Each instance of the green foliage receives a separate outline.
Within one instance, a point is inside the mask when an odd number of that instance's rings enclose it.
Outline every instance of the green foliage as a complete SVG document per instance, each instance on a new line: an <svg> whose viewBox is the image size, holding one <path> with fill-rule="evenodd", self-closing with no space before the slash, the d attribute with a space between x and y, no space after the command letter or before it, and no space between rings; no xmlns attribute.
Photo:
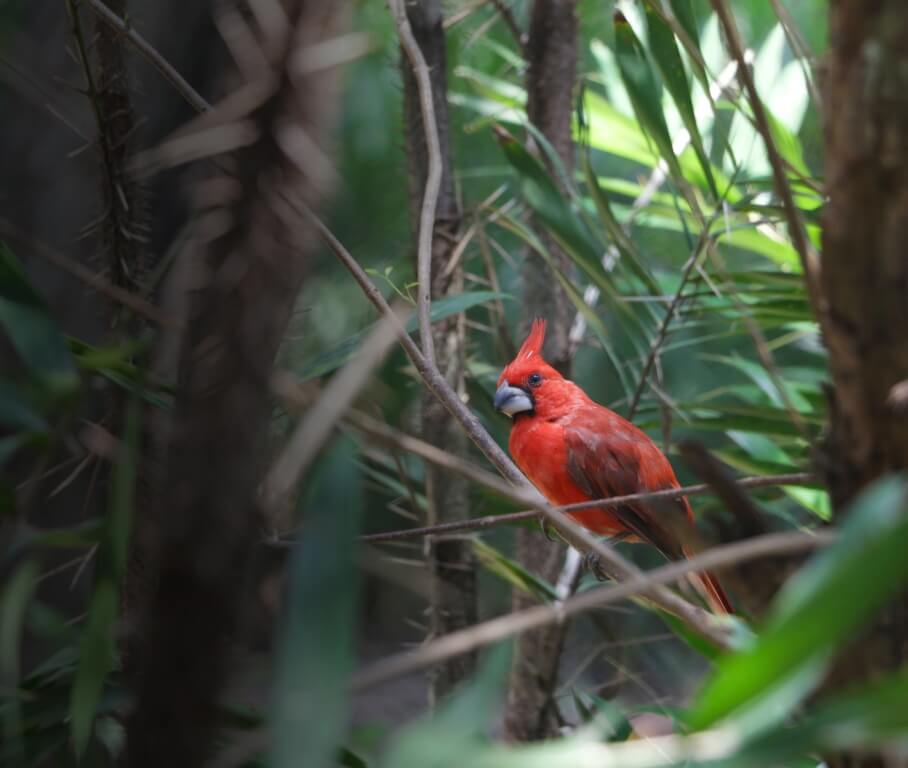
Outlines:
<svg viewBox="0 0 908 768"><path fill-rule="evenodd" d="M325 451L301 500L302 521L305 532L291 557L287 600L275 670L275 689L271 720L273 730L271 764L276 768L301 765L327 765L339 748L344 730L346 706L345 682L352 668L357 594L354 555L362 508L362 491L355 474L351 477L350 468L356 457L356 448L348 438L337 441Z"/></svg>
<svg viewBox="0 0 908 768"><path fill-rule="evenodd" d="M126 410L122 444L111 476L109 505L99 547L95 581L81 640L79 662L73 683L69 712L73 743L77 756L81 756L87 748L98 705L108 676L116 662L116 644L115 629L120 606L120 589L126 575L130 533L134 511L133 506L137 473L140 411L138 398L132 395Z"/></svg>
<svg viewBox="0 0 908 768"><path fill-rule="evenodd" d="M457 252L464 284L432 305L432 319L466 318L466 398L492 433L503 440L506 427L487 403L512 336L533 308L524 306L520 276L527 251L541 256L572 303L582 335L572 376L598 400L625 414L640 391L634 421L673 452L679 438L699 440L739 473L772 474L806 470L826 422L826 358L751 109L738 91L714 14L692 0L618 2L625 14L609 23L615 3L580 3L583 44L573 129L577 145L576 168L565 168L550 144L527 120L524 61L490 3L446 6L455 183L465 216ZM402 527L397 515L427 515L424 465L414 457L352 442L345 434L334 441L309 473L300 500L301 533L290 555L274 665L262 684L272 692L266 711L224 704L224 733L270 737L249 763L282 765L543 767L576 766L815 766L817 751L905 741L908 674L904 670L860 689L810 701L830 659L906 581L905 481L891 477L870 490L837 520L838 541L797 570L760 626L736 625L737 653L721 655L674 619L635 605L613 622L606 612L583 618L568 665L602 640L590 666L625 681L612 689L592 673L576 675L555 697L566 732L542 744L515 747L497 743L509 649L495 648L465 689L409 725L356 723L347 681L359 660L355 641L363 611L359 595L375 596L389 637L423 620L425 570L406 584L421 596L387 600L382 573L363 585L355 541L360 531ZM0 377L0 509L15 525L0 561L8 575L0 593L0 763L111 764L122 750L125 696L116 642L137 471L140 413L170 413L176 383L149 375L145 352L159 340L140 337L94 343L66 336L9 248L0 245L0 328L17 366ZM340 142L341 187L331 225L387 295L412 301L413 258L408 248L394 31L382 4L364 3L353 14L374 50L351 65ZM733 4L754 59L753 72L800 212L814 242L820 241L823 204L817 105L810 102L806 65L788 46L784 27L767 3ZM312 385L357 355L376 318L346 274L324 253L312 269L280 363ZM71 462L102 462L82 449L78 436L97 395L129 402L104 504L69 526L42 526L42 504L9 469L33 479ZM507 531L478 534L471 544L481 570L481 614L505 611L511 587L549 603L556 589L514 559ZM406 432L417 431L424 386L399 354L390 356L357 403ZM831 519L830 499L821 486L764 489L754 495L775 526L805 529ZM38 587L59 552L75 554L82 567L98 553L87 600L65 615L45 601ZM823 43L820 0L786 4L812 46ZM657 710L671 716L672 736L638 739L639 717L660 701L661 687L672 700ZM671 639L644 658L635 633L651 624L671 629ZM476 515L510 511L512 506L474 487L469 500ZM53 651L23 668L22 645L33 634ZM276 402L272 442L262 462L278 447L289 416ZM700 498L694 509L733 523L713 498ZM415 569L414 561L389 548L388 562ZM548 243L563 251L571 265L565 268ZM528 4L512 3L522 25ZM617 661L618 647L628 648L628 664ZM681 480L694 479L675 461Z"/></svg>

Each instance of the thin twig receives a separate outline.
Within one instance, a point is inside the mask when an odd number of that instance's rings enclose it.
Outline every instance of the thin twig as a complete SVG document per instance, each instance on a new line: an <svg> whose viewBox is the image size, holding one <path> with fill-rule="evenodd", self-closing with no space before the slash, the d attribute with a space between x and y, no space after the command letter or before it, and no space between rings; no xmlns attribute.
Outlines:
<svg viewBox="0 0 908 768"><path fill-rule="evenodd" d="M371 534L362 537L362 540L372 543L416 538L431 534L473 532L538 518L539 514L537 510L531 509L497 515L492 515L438 525ZM703 483L674 489L615 497L608 499L577 503L554 508L569 514L591 508L659 499L670 500L684 496L707 495L715 495L715 490L711 485ZM808 484L815 482L814 476L809 473L791 473L793 474L761 477L755 476L742 478L733 482L736 486L747 489Z"/></svg>
<svg viewBox="0 0 908 768"><path fill-rule="evenodd" d="M751 73L746 64L744 50L734 18L725 0L710 0L724 32L727 46L731 55L738 63L738 77L748 97L753 113L756 128L764 142L772 170L776 192L781 199L792 241L800 259L808 291L814 311L821 315L823 305L819 282L819 258L808 238L804 222L794 202L793 195L785 170L785 165L774 140L765 108L758 93Z"/></svg>
<svg viewBox="0 0 908 768"><path fill-rule="evenodd" d="M524 497L490 473L450 455L431 445L407 435L392 438L391 433L396 431L382 424L380 431L373 431L359 412L350 412L346 420L357 428L381 440L394 441L395 445L454 472L460 472L475 482L508 498L525 501ZM360 540L372 543L404 540L439 534L474 532L538 518L540 513L535 508L509 513L484 516L461 521L363 535ZM709 484L703 483L679 488L633 494L554 507L561 512L570 513L597 507L657 500L672 500L683 496L714 495L716 490ZM740 488L751 489L794 485L808 485L817 481L812 473L791 473L768 476L749 476L732 481ZM279 546L293 546L293 539L282 539L270 542Z"/></svg>
<svg viewBox="0 0 908 768"><path fill-rule="evenodd" d="M432 265L432 250L435 216L442 180L443 166L434 105L430 72L421 50L413 35L406 12L403 0L388 0L388 5L394 17L401 45L410 63L417 84L428 159L425 187L420 216L417 256L417 308L422 351L429 364L435 365L434 341L431 327Z"/></svg>
<svg viewBox="0 0 908 768"><path fill-rule="evenodd" d="M683 269L679 285L668 308L652 343L636 388L633 394L626 419L632 420L637 409L648 378L663 343L667 335L668 329L682 300L685 287L706 246L710 239L709 226L706 226L701 233L698 243Z"/></svg>
<svg viewBox="0 0 908 768"><path fill-rule="evenodd" d="M104 22L130 42L143 57L171 84L190 106L198 112L205 112L210 110L211 106L176 70L165 58L125 21L112 11L100 0L80 0L86 5Z"/></svg>
<svg viewBox="0 0 908 768"><path fill-rule="evenodd" d="M359 354L344 366L333 378L330 385L307 412L266 476L262 486L263 505L271 520L281 520L294 489L338 421L368 380L371 373L380 363L394 341L392 322L386 315L368 337ZM394 316L394 323L402 322L399 317Z"/></svg>
<svg viewBox="0 0 908 768"><path fill-rule="evenodd" d="M432 641L415 650L393 655L364 668L352 678L351 689L360 691L397 677L431 666L452 656L466 653L524 632L564 620L575 615L644 593L649 594L654 587L663 587L678 581L689 574L766 557L792 553L824 547L833 542L836 534L827 531L811 533L798 531L769 534L713 548L684 561L674 562L644 574L638 574L624 582L590 590L559 603L547 604L499 617Z"/></svg>
<svg viewBox="0 0 908 768"><path fill-rule="evenodd" d="M527 37L521 30L515 18L512 10L504 0L490 0L497 10L502 19L515 41L523 58L526 58L526 53Z"/></svg>
<svg viewBox="0 0 908 768"><path fill-rule="evenodd" d="M162 327L176 328L180 326L178 319L161 311L158 307L109 281L102 276L26 233L22 232L18 227L6 218L0 217L0 230L10 238L21 243L52 264L75 277L89 287L126 307L139 316Z"/></svg>

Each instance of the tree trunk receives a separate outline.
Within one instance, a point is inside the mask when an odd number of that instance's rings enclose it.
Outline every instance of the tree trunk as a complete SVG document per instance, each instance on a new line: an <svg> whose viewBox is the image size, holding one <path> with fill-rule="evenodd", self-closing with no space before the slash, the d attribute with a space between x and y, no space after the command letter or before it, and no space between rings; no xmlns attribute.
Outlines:
<svg viewBox="0 0 908 768"><path fill-rule="evenodd" d="M831 43L825 82L826 179L829 199L824 212L821 316L834 384L825 470L835 510L840 513L857 492L884 473L908 470L908 431L905 420L908 396L908 255L904 249L908 238L908 91L903 73L908 65L908 10L902 0L839 0L830 4ZM883 613L861 641L839 660L827 687L841 687L896 668L908 659L908 607L904 598ZM883 765L881 756L840 755L829 758L830 768Z"/></svg>
<svg viewBox="0 0 908 768"><path fill-rule="evenodd" d="M219 157L217 176L197 191L198 223L193 244L191 282L181 287L192 294L182 329L179 384L157 516L160 527L159 576L140 631L144 642L137 654L136 707L127 721L126 763L131 766L197 766L203 764L212 746L229 645L241 607L245 575L256 538L256 493L262 471L261 460L271 412L270 381L273 362L303 278L305 250L309 243L301 205L313 205L327 185L320 166L288 139L296 129L321 146L333 112L336 70L324 70L305 76L289 71L288 57L337 33L338 5L312 0L285 3L289 28L270 38L266 55L276 68L273 90L243 117L256 128L257 140L232 154Z"/></svg>
<svg viewBox="0 0 908 768"><path fill-rule="evenodd" d="M577 21L575 0L536 0L532 9L526 54L528 60L527 83L529 119L551 143L568 172L573 167L572 112L577 56ZM552 697L557 680L560 656L567 624L556 625L518 636L509 684L505 729L508 738L519 742L540 739L557 734L559 724ZM573 316L570 300L545 261L535 253L528 253L523 271L526 323L539 316L548 319L546 357L562 374L569 375L570 366L569 332ZM549 541L536 531L520 528L515 535L515 557L522 565L552 583L556 582L565 562L564 547ZM571 272L569 259L545 233L540 233L540 238L559 266L566 273ZM536 601L530 596L515 590L513 601L514 610L526 609Z"/></svg>
<svg viewBox="0 0 908 768"><path fill-rule="evenodd" d="M459 266L449 270L449 263L456 244L461 221L451 170L450 132L447 99L446 58L441 0L422 0L407 3L407 15L416 40L430 70L435 115L443 166L442 182L435 215L432 250L432 300L463 291L463 273ZM428 537L426 543L431 579L429 635L436 637L473 625L477 620L475 566L470 538L456 535ZM404 84L405 136L408 164L409 197L415 254L419 219L428 169L428 154L416 80L409 61L402 55L402 68ZM427 464L426 469L427 525L469 518L469 484L462 478ZM459 315L434 324L433 336L439 370L458 392L464 392L464 317ZM432 394L426 392L422 404L422 435L426 441L458 455L466 453L467 438L456 421ZM445 661L433 671L429 700L434 703L472 673L476 654L468 654Z"/></svg>

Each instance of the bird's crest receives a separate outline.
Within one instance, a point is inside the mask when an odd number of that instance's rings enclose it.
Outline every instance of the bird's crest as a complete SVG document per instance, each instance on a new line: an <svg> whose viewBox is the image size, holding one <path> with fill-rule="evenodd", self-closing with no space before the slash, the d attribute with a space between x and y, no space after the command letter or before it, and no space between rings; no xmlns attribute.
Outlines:
<svg viewBox="0 0 908 768"><path fill-rule="evenodd" d="M541 318L536 318L533 322L529 333L518 353L514 361L522 361L527 360L536 355L541 356L546 330L546 321Z"/></svg>

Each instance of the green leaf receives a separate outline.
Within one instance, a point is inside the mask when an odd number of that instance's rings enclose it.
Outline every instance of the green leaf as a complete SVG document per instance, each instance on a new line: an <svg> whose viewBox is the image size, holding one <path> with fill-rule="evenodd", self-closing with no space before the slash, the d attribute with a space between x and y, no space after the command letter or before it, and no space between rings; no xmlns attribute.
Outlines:
<svg viewBox="0 0 908 768"><path fill-rule="evenodd" d="M5 587L0 595L0 688L10 692L2 711L3 739L11 758L17 758L13 764L25 764L24 757L25 752L22 737L22 714L19 694L20 676L19 660L21 651L20 646L24 630L26 611L38 583L39 570L37 561L28 560L9 576Z"/></svg>
<svg viewBox="0 0 908 768"><path fill-rule="evenodd" d="M899 590L908 578L908 522L905 481L891 476L877 482L855 500L845 517L836 544L812 558L783 588L771 607L765 626L754 648L722 659L690 713L689 722L697 729L709 727L728 715L759 711L762 726L782 719L814 688L831 653L849 638ZM797 676L797 690L786 689L785 706L774 706L770 715L760 705L763 698L779 691L785 682Z"/></svg>
<svg viewBox="0 0 908 768"><path fill-rule="evenodd" d="M361 477L355 469L357 451L352 441L344 436L333 441L310 474L311 481L301 499L303 531L291 557L286 611L280 633L271 724L273 734L271 763L275 768L330 765L340 748L346 722L347 682L353 663L358 584L354 559L363 503Z"/></svg>
<svg viewBox="0 0 908 768"><path fill-rule="evenodd" d="M37 412L21 388L0 380L0 426L17 430L36 433L45 433L50 428L41 414Z"/></svg>
<svg viewBox="0 0 908 768"><path fill-rule="evenodd" d="M616 48L616 58L621 76L639 122L654 143L675 179L683 179L683 174L674 151L662 107L660 87L647 59L643 48L630 25L621 12L615 12L614 25Z"/></svg>
<svg viewBox="0 0 908 768"><path fill-rule="evenodd" d="M297 367L301 381L306 381L323 376L337 369L354 356L374 326L371 326L348 337L329 350L304 360ZM431 310L431 321L436 322L483 304L498 300L509 300L513 298L510 294L492 291L474 291L448 296L433 302ZM409 333L416 332L418 320L412 315L406 326Z"/></svg>
<svg viewBox="0 0 908 768"><path fill-rule="evenodd" d="M46 305L30 284L21 265L7 246L0 242L0 327L5 333L28 370L55 394L65 395L71 393L78 384L78 375L64 337L60 332Z"/></svg>
<svg viewBox="0 0 908 768"><path fill-rule="evenodd" d="M69 713L73 744L77 757L82 757L89 742L107 676L114 667L116 658L115 626L119 610L120 587L126 572L136 479L141 410L138 397L134 396L128 400L119 455L112 471L109 502L98 557L94 586L80 643L80 657L70 697Z"/></svg>
<svg viewBox="0 0 908 768"><path fill-rule="evenodd" d="M517 589L543 602L547 602L557 599L556 589L546 580L534 574L487 543L476 537L472 542L473 550L479 564Z"/></svg>
<svg viewBox="0 0 908 768"><path fill-rule="evenodd" d="M471 756L483 752L485 734L496 720L510 661L510 644L501 644L489 653L473 680L459 691L432 716L420 720L404 729L385 755L380 764L388 768L457 768L471 764Z"/></svg>
<svg viewBox="0 0 908 768"><path fill-rule="evenodd" d="M672 28L647 4L646 9L647 24L649 32L649 46L666 87L690 136L690 140L714 198L718 199L719 195L711 169L711 164L705 151L692 104L690 86Z"/></svg>
<svg viewBox="0 0 908 768"><path fill-rule="evenodd" d="M589 230L567 202L542 164L508 133L498 128L496 136L508 160L517 172L522 196L557 243L568 256L594 283L602 293L609 306L625 320L623 328L640 353L644 354L646 348L647 330L638 316L621 298L612 277L602 265L600 259L606 248ZM536 249L543 258L551 259L545 248ZM550 261L556 274L561 271ZM562 282L570 282L566 276L561 275Z"/></svg>

